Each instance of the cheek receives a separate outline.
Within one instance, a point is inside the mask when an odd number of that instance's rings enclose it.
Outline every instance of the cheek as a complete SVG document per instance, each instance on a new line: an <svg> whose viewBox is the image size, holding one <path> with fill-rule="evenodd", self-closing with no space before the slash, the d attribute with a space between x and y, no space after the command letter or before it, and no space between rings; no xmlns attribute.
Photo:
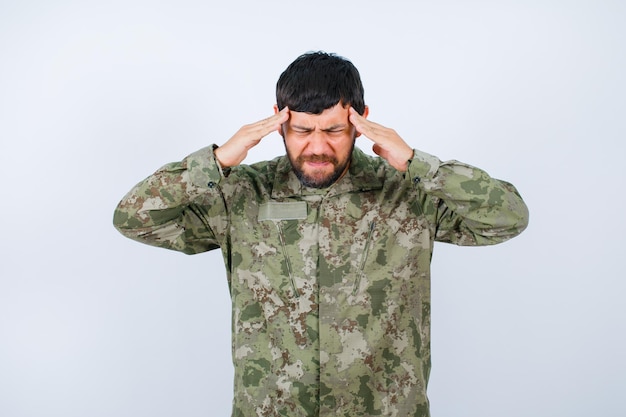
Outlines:
<svg viewBox="0 0 626 417"><path fill-rule="evenodd" d="M290 137L284 139L284 143L287 153L291 155L296 157L301 154L302 150L303 149L305 145L303 140L299 140L296 138Z"/></svg>
<svg viewBox="0 0 626 417"><path fill-rule="evenodd" d="M345 137L333 144L332 147L335 152L338 156L345 157L350 154L355 142L352 137Z"/></svg>

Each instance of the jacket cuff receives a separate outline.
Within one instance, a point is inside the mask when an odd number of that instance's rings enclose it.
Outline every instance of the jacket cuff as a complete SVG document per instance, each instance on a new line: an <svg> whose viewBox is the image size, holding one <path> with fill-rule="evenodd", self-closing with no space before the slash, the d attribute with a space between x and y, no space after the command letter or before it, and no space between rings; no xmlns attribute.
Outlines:
<svg viewBox="0 0 626 417"><path fill-rule="evenodd" d="M217 147L217 145L210 145L191 154L186 158L187 168L190 180L195 186L202 188L213 188L218 185L224 176L224 174L220 165L214 155L214 151Z"/></svg>
<svg viewBox="0 0 626 417"><path fill-rule="evenodd" d="M431 180L435 175L440 166L441 162L436 156L414 149L413 157L409 162L406 173L406 178L416 184L424 180Z"/></svg>

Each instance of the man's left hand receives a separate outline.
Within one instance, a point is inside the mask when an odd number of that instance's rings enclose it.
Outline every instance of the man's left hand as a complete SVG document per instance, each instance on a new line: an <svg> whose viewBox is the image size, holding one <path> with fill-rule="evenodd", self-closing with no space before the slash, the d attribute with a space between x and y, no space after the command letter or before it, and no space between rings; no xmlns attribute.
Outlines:
<svg viewBox="0 0 626 417"><path fill-rule="evenodd" d="M388 161L391 166L401 172L405 172L408 167L408 161L413 158L413 150L394 130L368 120L351 107L349 111L349 120L355 127L357 132L365 136L375 143L371 149L378 155Z"/></svg>

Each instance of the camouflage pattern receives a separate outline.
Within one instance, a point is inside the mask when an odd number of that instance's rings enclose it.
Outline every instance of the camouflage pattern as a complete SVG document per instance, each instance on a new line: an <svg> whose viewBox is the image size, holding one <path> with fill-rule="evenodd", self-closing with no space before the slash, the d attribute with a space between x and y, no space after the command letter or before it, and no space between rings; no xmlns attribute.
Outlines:
<svg viewBox="0 0 626 417"><path fill-rule="evenodd" d="M115 210L114 223L121 233L140 242L193 254L221 247L225 262L232 301L232 351L235 374L233 416L430 416L426 390L430 367L430 263L434 240L464 245L485 245L499 243L519 234L527 225L529 211L512 185L492 178L479 169L455 161L445 162L417 150L406 173L397 172L382 159L370 157L355 148L349 173L328 189L308 189L299 184L286 157L222 172L213 155L213 147L207 147L179 162L166 165L130 191Z"/></svg>

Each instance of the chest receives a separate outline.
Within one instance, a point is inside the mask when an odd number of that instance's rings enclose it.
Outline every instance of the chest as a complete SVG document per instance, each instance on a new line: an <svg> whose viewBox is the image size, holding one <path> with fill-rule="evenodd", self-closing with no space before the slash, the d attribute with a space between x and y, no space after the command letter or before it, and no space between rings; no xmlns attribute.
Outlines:
<svg viewBox="0 0 626 417"><path fill-rule="evenodd" d="M427 218L423 216L415 199L384 199L381 194L373 191L326 197L319 196L285 201L252 201L231 213L230 236L233 272L242 285L272 288L289 297L309 292L318 292L319 288L330 287L348 294L355 294L369 282L379 281L382 276L386 282L404 281L430 261L433 230ZM242 280L242 276L249 277L250 282Z"/></svg>

